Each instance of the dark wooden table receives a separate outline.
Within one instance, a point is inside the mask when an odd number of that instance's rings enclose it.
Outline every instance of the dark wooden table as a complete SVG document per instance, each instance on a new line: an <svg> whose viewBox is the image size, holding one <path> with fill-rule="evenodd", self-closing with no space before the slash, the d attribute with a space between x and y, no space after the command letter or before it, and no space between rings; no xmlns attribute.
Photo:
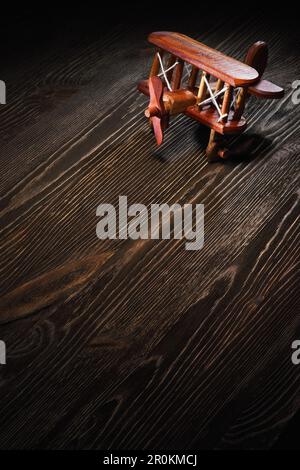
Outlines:
<svg viewBox="0 0 300 470"><path fill-rule="evenodd" d="M292 82L300 77L299 43L297 30L279 18L267 19L264 15L220 16L189 14L151 18L138 24L134 19L97 26L97 19L77 18L49 27L41 25L31 32L27 18L21 26L28 34L11 44L11 52L2 64L1 77L7 84L7 106L0 106L1 168L1 283L0 338L7 344L7 364L0 367L0 448L203 449L269 448L274 446L299 409L300 368L291 364L291 343L300 337L298 264L299 260L299 128L300 106L292 103ZM153 52L145 37L151 30L178 30L241 60L249 46L259 38L270 44L270 61L265 77L286 88L285 98L277 102L251 99L247 111L249 125L247 133L237 139L244 152L243 158L221 164L207 164L204 152L209 131L184 116L174 119L163 144L158 150L143 115L147 100L136 92L136 81L146 77ZM205 203L205 245L201 251L185 251L183 241L99 241L96 236L96 207L102 202L117 204L119 195L127 195L130 203L138 202L148 205L155 202Z"/></svg>

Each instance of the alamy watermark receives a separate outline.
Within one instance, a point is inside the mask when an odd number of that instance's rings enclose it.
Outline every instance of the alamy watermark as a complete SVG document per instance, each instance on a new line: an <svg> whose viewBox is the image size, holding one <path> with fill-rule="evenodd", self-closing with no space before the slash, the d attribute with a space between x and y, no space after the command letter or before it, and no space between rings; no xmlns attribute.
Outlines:
<svg viewBox="0 0 300 470"><path fill-rule="evenodd" d="M0 80L0 104L6 104L6 85L4 81L2 80Z"/></svg>
<svg viewBox="0 0 300 470"><path fill-rule="evenodd" d="M294 351L291 357L292 363L295 365L299 365L300 363L300 340L295 340L294 342L293 340L292 346L291 346Z"/></svg>
<svg viewBox="0 0 300 470"><path fill-rule="evenodd" d="M0 340L0 365L5 365L6 363L6 345L4 341Z"/></svg>
<svg viewBox="0 0 300 470"><path fill-rule="evenodd" d="M170 239L171 237L175 239L180 239L184 238L188 240L185 244L186 250L198 250L202 248L204 243L204 204L183 204L185 205L175 204L169 205L165 203L161 204L151 204L149 212L147 207L143 204L133 204L128 207L127 200L127 196L119 196L119 205L118 210L111 204L101 204L97 207L96 214L100 219L96 227L96 234L99 239L131 239L135 240L140 239Z"/></svg>

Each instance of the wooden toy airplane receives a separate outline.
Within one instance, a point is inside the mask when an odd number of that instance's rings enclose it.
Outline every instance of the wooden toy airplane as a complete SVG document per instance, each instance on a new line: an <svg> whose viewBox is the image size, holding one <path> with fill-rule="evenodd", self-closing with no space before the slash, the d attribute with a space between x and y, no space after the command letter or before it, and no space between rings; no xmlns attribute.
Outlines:
<svg viewBox="0 0 300 470"><path fill-rule="evenodd" d="M284 94L284 90L267 80L263 80L262 76L267 64L268 54L267 43L259 41L253 44L248 51L244 63L234 59L197 41L179 33L162 31L150 33L148 40L157 47L149 78L138 83L138 90L146 95L150 96L150 102L145 114L149 120L154 132L158 146L163 142L163 134L169 123L169 116L183 113L205 125L211 129L209 142L206 151L208 159L212 161L220 158L227 159L230 155L230 151L224 147L223 136L239 134L245 130L247 124L243 114L248 95L254 95L260 98L281 98ZM185 62L192 66L186 83L183 84L183 71ZM196 86L199 69L201 71L200 84Z"/></svg>

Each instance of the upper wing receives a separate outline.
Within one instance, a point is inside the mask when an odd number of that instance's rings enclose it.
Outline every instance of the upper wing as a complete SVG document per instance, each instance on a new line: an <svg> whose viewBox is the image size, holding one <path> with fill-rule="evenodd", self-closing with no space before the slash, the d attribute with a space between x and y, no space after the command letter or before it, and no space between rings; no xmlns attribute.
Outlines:
<svg viewBox="0 0 300 470"><path fill-rule="evenodd" d="M255 83L259 78L258 72L253 68L220 52L182 34L171 32L162 31L151 33L148 37L149 42L185 61L235 87L240 86L246 86Z"/></svg>

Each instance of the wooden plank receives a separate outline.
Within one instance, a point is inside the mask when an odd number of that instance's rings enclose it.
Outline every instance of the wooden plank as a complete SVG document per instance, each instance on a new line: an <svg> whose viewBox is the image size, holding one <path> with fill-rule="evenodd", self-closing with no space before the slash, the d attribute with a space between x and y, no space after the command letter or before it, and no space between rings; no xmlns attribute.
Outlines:
<svg viewBox="0 0 300 470"><path fill-rule="evenodd" d="M233 86L243 86L251 84L257 81L259 77L258 72L251 67L197 41L179 33L173 32L161 31L151 33L148 37L149 42L179 57L183 60L195 66L228 83Z"/></svg>
<svg viewBox="0 0 300 470"><path fill-rule="evenodd" d="M202 449L262 449L272 447L299 409L300 371L291 361L291 344L299 332L299 303L298 270L300 252L299 225L299 105L292 108L290 98L277 103L270 117L270 102L251 100L246 112L251 117L248 132L233 140L243 156L224 164L208 165L204 154L209 132L184 116L173 119L164 144L158 151L144 117L145 99L134 90L134 83L150 70L144 40L153 25L146 22L137 28L113 25L99 35L99 15L95 15L94 35L89 22L83 31L84 17L73 27L63 24L59 35L51 33L42 47L35 39L35 53L25 46L21 63L15 58L2 66L10 90L8 104L0 109L1 206L0 271L1 293L6 302L0 310L0 339L7 341L7 364L1 368L0 395L0 449ZM119 194L127 194L130 203L197 203L205 204L205 244L202 250L187 253L181 240L131 240L99 241L95 236L96 208L101 201L117 204ZM252 41L263 33L273 45L268 74L282 84L298 70L297 28L286 31L280 17L276 29L267 17L262 20L249 8L246 21L234 10L208 31L212 16L190 18L191 35L207 30L205 41L222 45L229 55L236 53L238 43L242 55ZM299 432L295 437L299 449Z"/></svg>

